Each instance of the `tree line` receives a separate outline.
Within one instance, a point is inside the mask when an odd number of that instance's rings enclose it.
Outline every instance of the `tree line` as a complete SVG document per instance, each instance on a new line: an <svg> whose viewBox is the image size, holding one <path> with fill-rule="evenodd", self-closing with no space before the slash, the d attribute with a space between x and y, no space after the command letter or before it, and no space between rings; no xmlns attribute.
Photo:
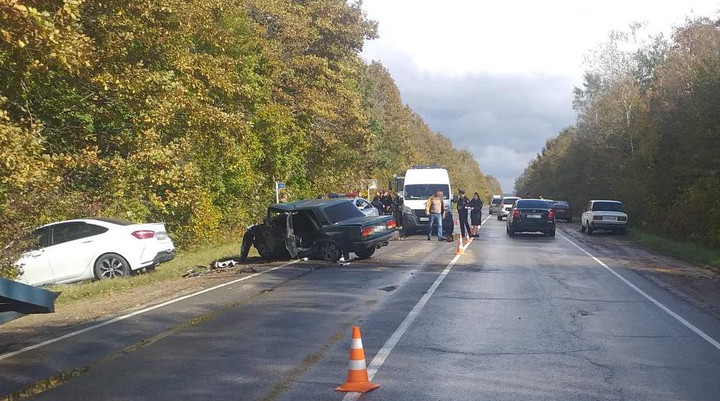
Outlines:
<svg viewBox="0 0 720 401"><path fill-rule="evenodd" d="M190 247L211 241L261 218L268 203L274 199L274 180L286 182L294 199L358 187L360 178L382 178L381 183L415 163L436 163L446 166L456 184L488 195L494 179L486 177L469 152L455 149L447 138L435 132L404 103L388 71L379 62L365 63L359 55L365 40L377 37L377 25L363 14L360 3L335 0L157 0L150 1L0 0L0 247L0 276L11 277L18 273L12 266L22 249L21 236L43 223L71 218L97 216L139 221L164 221L179 247Z"/></svg>
<svg viewBox="0 0 720 401"><path fill-rule="evenodd" d="M690 19L675 29L670 39L660 36L644 38L640 35L643 27L634 24L628 32L616 32L592 54L583 87L575 90L574 106L578 113L577 122L549 140L541 152L516 181L515 189L518 194L533 193L549 198L570 200L580 210L588 199L610 198L623 200L635 225L660 233L692 240L713 247L720 247L720 23L709 18Z"/></svg>

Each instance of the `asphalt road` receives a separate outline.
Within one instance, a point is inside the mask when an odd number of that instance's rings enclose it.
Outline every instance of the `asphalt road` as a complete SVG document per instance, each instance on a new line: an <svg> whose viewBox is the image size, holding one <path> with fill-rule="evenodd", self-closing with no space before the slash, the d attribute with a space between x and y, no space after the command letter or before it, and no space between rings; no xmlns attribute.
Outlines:
<svg viewBox="0 0 720 401"><path fill-rule="evenodd" d="M61 371L63 383L33 398L54 400L175 400L181 398L211 400L329 400L358 399L356 393L346 396L332 390L345 380L351 324L361 325L368 364L380 389L358 398L365 400L720 400L720 322L692 305L610 260L597 255L604 267L561 234L554 238L529 235L507 238L503 222L490 218L462 257L456 258L454 244L427 241L421 235L392 243L369 260L338 266L299 262L5 359L0 359L0 394L7 394Z"/></svg>

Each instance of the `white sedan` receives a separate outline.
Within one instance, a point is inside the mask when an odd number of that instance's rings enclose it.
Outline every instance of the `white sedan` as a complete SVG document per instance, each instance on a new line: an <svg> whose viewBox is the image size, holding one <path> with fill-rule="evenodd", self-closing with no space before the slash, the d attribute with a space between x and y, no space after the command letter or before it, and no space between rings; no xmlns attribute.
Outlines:
<svg viewBox="0 0 720 401"><path fill-rule="evenodd" d="M22 274L17 280L30 285L39 285L57 283L67 283L96 278L100 280L128 276L132 272L145 268L149 270L161 263L174 259L175 249L163 223L136 224L110 219L79 219L53 223L41 227L33 231L33 239L36 243L35 249L25 253L16 264L22 269Z"/></svg>

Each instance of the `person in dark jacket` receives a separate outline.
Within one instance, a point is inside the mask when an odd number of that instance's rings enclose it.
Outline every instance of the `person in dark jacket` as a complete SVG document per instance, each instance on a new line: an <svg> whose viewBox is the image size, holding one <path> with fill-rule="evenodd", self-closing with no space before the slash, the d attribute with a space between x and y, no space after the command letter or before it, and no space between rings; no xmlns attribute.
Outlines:
<svg viewBox="0 0 720 401"><path fill-rule="evenodd" d="M394 202L394 201L391 194L386 190L384 190L380 199L382 206L381 214L386 215L391 215L393 210Z"/></svg>
<svg viewBox="0 0 720 401"><path fill-rule="evenodd" d="M465 191L461 189L459 192L459 198L457 204L457 209L459 217L462 238L469 239L470 231L469 218L468 214L469 210L469 200L465 194Z"/></svg>
<svg viewBox="0 0 720 401"><path fill-rule="evenodd" d="M479 193L475 192L472 199L470 200L469 205L471 208L471 237L478 237L478 229L481 224L483 203L481 199Z"/></svg>

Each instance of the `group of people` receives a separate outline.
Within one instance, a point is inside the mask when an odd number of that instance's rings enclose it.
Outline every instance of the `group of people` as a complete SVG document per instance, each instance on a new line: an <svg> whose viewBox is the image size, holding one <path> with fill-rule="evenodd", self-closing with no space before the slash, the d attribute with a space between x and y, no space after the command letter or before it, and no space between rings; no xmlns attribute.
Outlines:
<svg viewBox="0 0 720 401"><path fill-rule="evenodd" d="M471 237L478 237L478 229L482 222L482 213L483 203L480 196L476 191L473 195L472 200L467 197L465 191L460 189L457 203L457 209L460 225L462 237L468 240ZM429 218L429 227L426 239L430 240L434 227L437 226L438 241L444 241L442 226L442 222L446 211L444 194L442 190L438 190L435 195L429 197L426 203L425 211Z"/></svg>
<svg viewBox="0 0 720 401"><path fill-rule="evenodd" d="M381 215L395 215L397 210L399 209L399 205L397 203L401 200L398 196L394 198L390 192L386 190L382 190L377 192L373 199L371 203L375 208L377 208Z"/></svg>

